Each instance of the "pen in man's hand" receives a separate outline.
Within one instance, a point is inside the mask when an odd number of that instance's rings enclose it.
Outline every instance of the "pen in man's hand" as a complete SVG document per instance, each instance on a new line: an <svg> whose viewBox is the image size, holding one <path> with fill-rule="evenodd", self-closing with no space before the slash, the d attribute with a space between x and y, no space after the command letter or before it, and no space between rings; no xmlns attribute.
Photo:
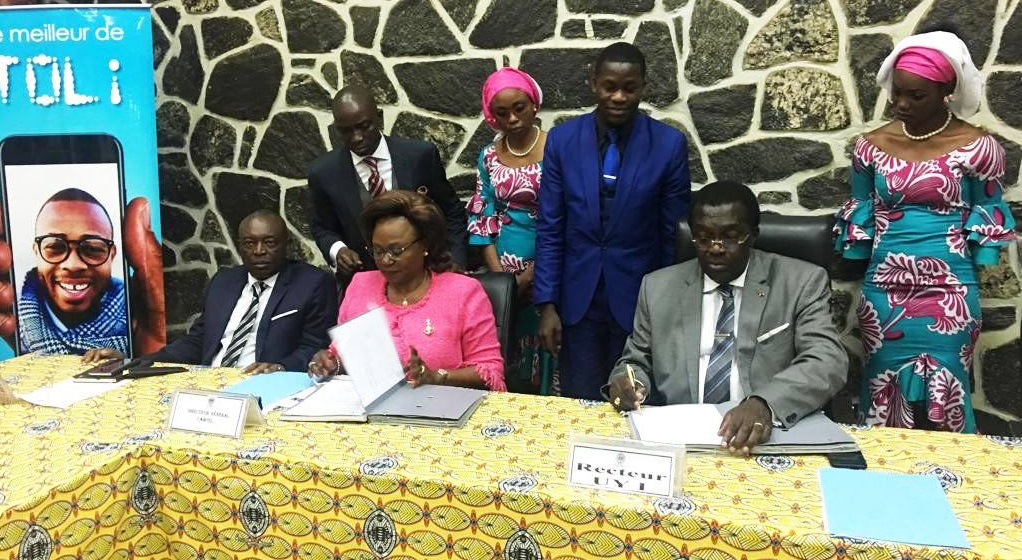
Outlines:
<svg viewBox="0 0 1022 560"><path fill-rule="evenodd" d="M637 397L637 389L633 371L631 364L626 364L626 370L631 384L633 389ZM635 402L635 407L636 411L640 411L641 405L640 400L637 398Z"/></svg>

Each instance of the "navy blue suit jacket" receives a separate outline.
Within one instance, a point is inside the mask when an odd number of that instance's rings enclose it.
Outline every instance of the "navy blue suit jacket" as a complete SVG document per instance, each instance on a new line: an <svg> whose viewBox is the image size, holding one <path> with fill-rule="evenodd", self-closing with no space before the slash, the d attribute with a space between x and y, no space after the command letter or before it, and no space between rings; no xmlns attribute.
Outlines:
<svg viewBox="0 0 1022 560"><path fill-rule="evenodd" d="M327 330L335 325L338 309L336 283L332 275L310 265L293 261L286 264L277 277L267 305L260 318L256 338L256 362L280 363L288 371L306 371L308 363L315 352L329 345ZM173 342L151 356L154 360L178 363L209 365L220 349L226 326L248 280L248 273L243 265L220 270L210 281L205 298L204 308L185 336Z"/></svg>
<svg viewBox="0 0 1022 560"><path fill-rule="evenodd" d="M364 189L351 158L350 151L342 146L319 157L308 166L307 175L313 203L312 232L317 244L328 263L334 262L329 248L337 241L343 241L347 247L358 252L365 268L375 268L374 262L366 248L369 243L360 231L360 218L363 208L359 191ZM455 262L463 266L467 264L467 220L464 202L459 199L449 182L437 149L434 145L426 142L386 135L386 142L392 158L395 189L416 190L426 186L426 194L441 208L446 220L448 248Z"/></svg>
<svg viewBox="0 0 1022 560"><path fill-rule="evenodd" d="M574 118L553 128L546 139L539 199L534 286L534 300L537 304L554 303L564 324L571 325L581 321L591 302L600 276L604 276L610 312L620 327L631 332L641 280L646 273L673 264L676 223L687 214L691 191L686 137L681 132L641 113L637 114L628 137L619 172L616 191L605 232L600 215L600 162L595 112Z"/></svg>

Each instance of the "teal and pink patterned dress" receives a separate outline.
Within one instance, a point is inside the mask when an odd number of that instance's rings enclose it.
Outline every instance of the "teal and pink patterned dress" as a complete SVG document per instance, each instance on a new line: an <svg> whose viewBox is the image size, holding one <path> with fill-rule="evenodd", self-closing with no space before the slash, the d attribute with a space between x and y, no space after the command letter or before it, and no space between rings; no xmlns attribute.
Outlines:
<svg viewBox="0 0 1022 560"><path fill-rule="evenodd" d="M535 255L536 221L538 209L538 192L542 170L541 162L521 167L509 167L500 162L494 144L490 144L481 151L478 161L478 174L476 192L467 204L469 243L473 245L494 245L502 268L505 272L518 273L533 263ZM538 335L538 311L534 305L521 307L516 322L520 360L515 364L509 364L507 377L517 377L538 386L544 374L550 380L554 375L555 361L540 347Z"/></svg>
<svg viewBox="0 0 1022 560"><path fill-rule="evenodd" d="M999 248L1014 240L1014 221L1001 195L1005 164L1004 150L991 135L984 135L970 143L929 161L909 162L884 152L863 137L856 143L852 171L852 196L837 213L838 247L850 259L870 259L857 312L866 359L864 368L860 413L867 424L900 427L921 427L960 432L975 432L969 377L981 324L981 311L975 265L997 264Z"/></svg>

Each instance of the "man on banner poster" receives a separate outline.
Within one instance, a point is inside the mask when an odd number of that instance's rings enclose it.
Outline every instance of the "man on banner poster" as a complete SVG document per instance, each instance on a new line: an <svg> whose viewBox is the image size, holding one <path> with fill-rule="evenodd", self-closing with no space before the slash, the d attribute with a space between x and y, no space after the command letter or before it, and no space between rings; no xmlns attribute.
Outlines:
<svg viewBox="0 0 1022 560"><path fill-rule="evenodd" d="M0 234L0 360L18 353L83 354L91 348L112 346L134 354L147 354L166 344L166 327L159 221L159 192L157 175L150 15L147 6L85 7L46 5L0 9L0 71L8 79L0 101L0 194L3 204ZM24 3L19 0L0 0L0 7Z"/></svg>

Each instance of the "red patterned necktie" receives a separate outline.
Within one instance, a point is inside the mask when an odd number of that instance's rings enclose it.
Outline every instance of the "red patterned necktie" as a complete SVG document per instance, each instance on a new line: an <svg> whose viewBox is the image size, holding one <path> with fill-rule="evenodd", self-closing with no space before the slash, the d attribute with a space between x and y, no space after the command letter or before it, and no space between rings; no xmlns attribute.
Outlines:
<svg viewBox="0 0 1022 560"><path fill-rule="evenodd" d="M374 199L386 191L384 183L377 166L377 161L375 157L371 156L367 156L362 160L370 168L369 185L369 190L371 195Z"/></svg>

